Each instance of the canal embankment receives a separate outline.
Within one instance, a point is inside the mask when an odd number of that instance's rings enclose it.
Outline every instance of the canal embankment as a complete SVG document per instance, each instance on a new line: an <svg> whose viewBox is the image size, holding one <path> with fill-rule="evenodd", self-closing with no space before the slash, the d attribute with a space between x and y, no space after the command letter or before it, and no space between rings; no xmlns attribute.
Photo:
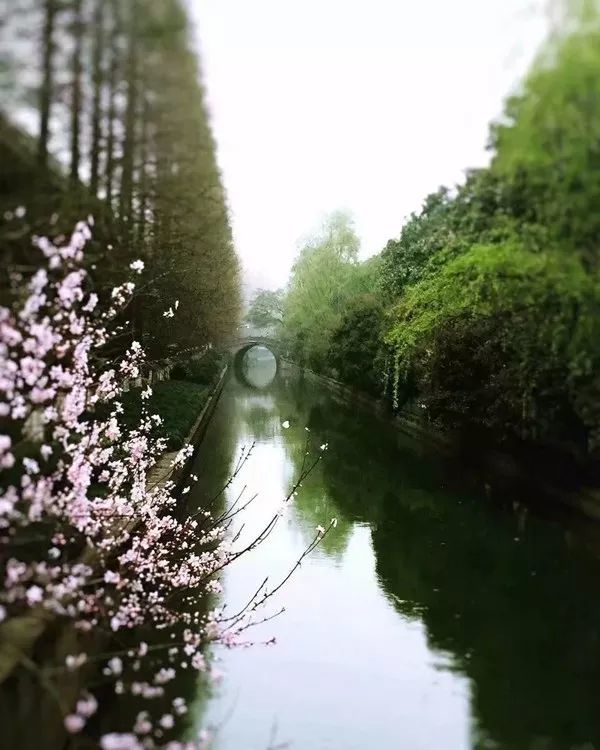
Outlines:
<svg viewBox="0 0 600 750"><path fill-rule="evenodd" d="M458 461L468 469L479 473L486 493L492 493L494 485L504 496L514 488L520 488L519 497L529 496L533 504L549 502L600 523L600 488L586 481L576 462L568 455L551 447L522 444L508 446L494 441L493 436L482 433L466 437L450 430L445 431L433 426L417 406L394 411L389 399L379 398L333 378L300 366L289 360L281 359L281 367L300 373L304 377L326 387L341 402L356 404L392 424L400 431L418 441L428 448Z"/></svg>

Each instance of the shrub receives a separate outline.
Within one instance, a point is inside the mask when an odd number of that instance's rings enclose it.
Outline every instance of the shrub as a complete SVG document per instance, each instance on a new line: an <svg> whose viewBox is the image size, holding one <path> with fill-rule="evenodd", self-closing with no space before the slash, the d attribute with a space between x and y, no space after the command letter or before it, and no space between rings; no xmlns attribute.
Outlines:
<svg viewBox="0 0 600 750"><path fill-rule="evenodd" d="M475 421L497 430L501 438L514 433L524 438L568 440L587 450L597 442L600 419L597 367L600 363L600 291L597 281L586 273L578 259L554 252L530 253L515 242L501 245L481 245L448 263L437 273L408 289L394 311L394 323L386 337L396 356L396 390L400 387L404 372L414 376L423 402L433 418L447 424L460 425Z"/></svg>
<svg viewBox="0 0 600 750"><path fill-rule="evenodd" d="M155 384L152 389L152 394L148 400L149 407L153 413L159 413L162 418L162 423L156 427L155 434L166 439L169 450L175 450L182 447L195 421L203 407L209 394L209 389L199 384L172 380ZM140 399L140 389L136 389L123 394L122 400L124 409L123 420L128 427L134 427L141 420L142 406Z"/></svg>
<svg viewBox="0 0 600 750"><path fill-rule="evenodd" d="M177 364L170 373L171 380L183 380L204 385L211 385L220 373L224 365L224 356L214 350L209 350L201 356L190 359L186 362Z"/></svg>
<svg viewBox="0 0 600 750"><path fill-rule="evenodd" d="M380 337L383 315L380 303L373 295L364 295L353 301L339 325L333 332L328 353L328 365L334 369L335 376L349 384L369 392L378 394L382 391L379 371L381 343Z"/></svg>

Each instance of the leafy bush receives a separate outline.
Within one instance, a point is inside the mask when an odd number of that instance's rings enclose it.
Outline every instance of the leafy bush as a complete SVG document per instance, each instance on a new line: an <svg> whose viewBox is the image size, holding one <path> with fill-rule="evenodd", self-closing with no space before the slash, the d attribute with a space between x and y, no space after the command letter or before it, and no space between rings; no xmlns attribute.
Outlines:
<svg viewBox="0 0 600 750"><path fill-rule="evenodd" d="M512 181L519 180L521 201L537 224L547 227L553 238L562 246L585 256L589 262L597 263L600 240L600 217L597 210L600 200L600 103L597 92L600 69L600 13L598 0L576 4L567 2L566 17L551 36L525 80L519 93L508 100L502 121L492 127L491 142L496 152L492 164L494 173Z"/></svg>
<svg viewBox="0 0 600 750"><path fill-rule="evenodd" d="M159 414L162 419L162 423L157 429L157 434L167 439L169 450L181 449L194 423L201 411L210 393L209 388L195 383L171 380L158 383L152 386L152 395L149 400L148 408L149 412ZM141 415L141 405L139 389L135 389L123 394L122 400L124 409L123 422L128 427L133 427L139 424Z"/></svg>
<svg viewBox="0 0 600 750"><path fill-rule="evenodd" d="M585 450L596 442L600 428L600 384L597 374L600 363L600 288L596 279L588 275L577 258L553 252L533 254L514 242L501 245L480 245L448 263L437 273L408 289L395 309L394 323L386 338L395 351L397 388L401 384L403 372L415 377L423 402L434 419L454 425L476 422L495 429L500 436L517 433L522 438L568 440Z"/></svg>
<svg viewBox="0 0 600 750"><path fill-rule="evenodd" d="M194 383L205 385L211 385L221 371L224 365L224 356L214 350L210 350L200 357L191 359L184 363L177 364L172 370L170 376L171 380L183 380Z"/></svg>
<svg viewBox="0 0 600 750"><path fill-rule="evenodd" d="M490 128L491 165L487 168L467 171L465 183L452 189L442 187L427 197L421 210L411 215L397 239L390 240L379 257L362 263L358 259L358 241L347 218L336 216L304 248L295 264L284 304L283 330L291 358L318 371L331 372L346 382L375 393L391 369L386 351L391 351L395 371L394 396L397 407L418 396L433 420L443 426L490 428L500 439L512 436L535 441L555 441L586 455L600 443L600 306L598 251L600 247L600 99L596 93L600 68L600 3L596 0L562 4L562 16L517 94L508 100L502 119Z"/></svg>
<svg viewBox="0 0 600 750"><path fill-rule="evenodd" d="M354 300L373 289L376 282L377 261L371 260L361 264L358 260L359 241L350 218L341 212L330 216L319 233L307 241L294 265L286 296L283 303L283 321L281 334L288 356L301 365L305 365L318 372L328 372L328 355L331 339Z"/></svg>
<svg viewBox="0 0 600 750"><path fill-rule="evenodd" d="M352 301L339 326L335 329L331 338L328 355L328 363L337 378L360 389L376 394L381 393L381 376L379 371L383 314L382 306L374 295L364 295Z"/></svg>

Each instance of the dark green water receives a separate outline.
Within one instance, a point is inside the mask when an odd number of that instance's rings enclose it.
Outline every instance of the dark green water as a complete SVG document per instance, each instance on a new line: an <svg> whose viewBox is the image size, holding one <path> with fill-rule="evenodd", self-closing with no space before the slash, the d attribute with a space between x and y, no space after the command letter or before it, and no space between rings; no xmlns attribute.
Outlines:
<svg viewBox="0 0 600 750"><path fill-rule="evenodd" d="M207 707L197 707L197 725L219 725L215 747L219 750L265 750L278 746L310 750L355 750L502 748L508 750L600 749L600 565L594 551L594 530L585 539L571 523L525 513L522 506L494 503L454 466L454 471L390 425L355 405L341 403L322 387L286 371L263 391L230 381L217 408L195 470L201 474L197 498L213 491L225 478L243 446L257 442L251 458L226 494L230 502L244 486L260 495L247 513L247 538L278 507L298 473L307 448L312 453L325 441L330 447L265 545L227 571L224 594L232 609L247 600L267 574L274 583L284 575L313 536L316 525L337 517L338 526L277 596L268 611L286 607L286 613L248 634L258 640L276 636L278 645L221 651L224 680ZM266 364L250 364L256 386Z"/></svg>

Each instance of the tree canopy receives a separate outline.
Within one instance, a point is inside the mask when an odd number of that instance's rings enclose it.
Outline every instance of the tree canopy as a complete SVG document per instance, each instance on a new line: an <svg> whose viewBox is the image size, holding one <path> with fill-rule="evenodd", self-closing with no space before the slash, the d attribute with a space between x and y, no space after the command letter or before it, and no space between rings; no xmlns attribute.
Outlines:
<svg viewBox="0 0 600 750"><path fill-rule="evenodd" d="M260 329L273 328L281 324L283 317L283 290L274 290L258 289L251 302L246 317L247 322L253 326Z"/></svg>
<svg viewBox="0 0 600 750"><path fill-rule="evenodd" d="M349 302L356 294L367 290L365 267L358 262L359 242L350 217L341 211L328 217L319 232L305 241L294 265L284 302L284 322L283 335L294 357L318 369L325 366L331 337L336 328L340 325Z"/></svg>
<svg viewBox="0 0 600 750"><path fill-rule="evenodd" d="M95 245L89 255L97 285L107 288L123 278L123 270L139 258L146 266L130 311L129 337L140 339L152 358L174 357L219 342L236 327L240 312L239 271L197 57L193 50L188 18L181 0L21 0L9 9L2 31L5 52L2 81L11 94L11 113L21 111L38 124L36 133L20 135L16 145L12 134L20 129L4 112L0 117L0 156L8 174L0 186L0 208L6 220L2 233L3 266L11 274L15 265L36 261L25 239L29 231L67 233L76 220L91 214L95 217ZM27 210L22 228L13 211L21 205ZM15 59L37 61L20 71Z"/></svg>
<svg viewBox="0 0 600 750"><path fill-rule="evenodd" d="M596 94L600 70L600 4L595 0L562 3L559 20L518 90L507 100L503 114L490 128L490 166L467 171L465 182L452 188L442 187L430 194L375 260L358 263L354 237L344 258L330 247L326 231L304 246L294 267L284 306L284 329L289 331L292 355L311 367L366 389L387 389L397 407L417 401L425 417L446 428L486 427L500 438L555 442L582 457L598 451L600 431L600 300L598 283L600 152L600 100Z"/></svg>

